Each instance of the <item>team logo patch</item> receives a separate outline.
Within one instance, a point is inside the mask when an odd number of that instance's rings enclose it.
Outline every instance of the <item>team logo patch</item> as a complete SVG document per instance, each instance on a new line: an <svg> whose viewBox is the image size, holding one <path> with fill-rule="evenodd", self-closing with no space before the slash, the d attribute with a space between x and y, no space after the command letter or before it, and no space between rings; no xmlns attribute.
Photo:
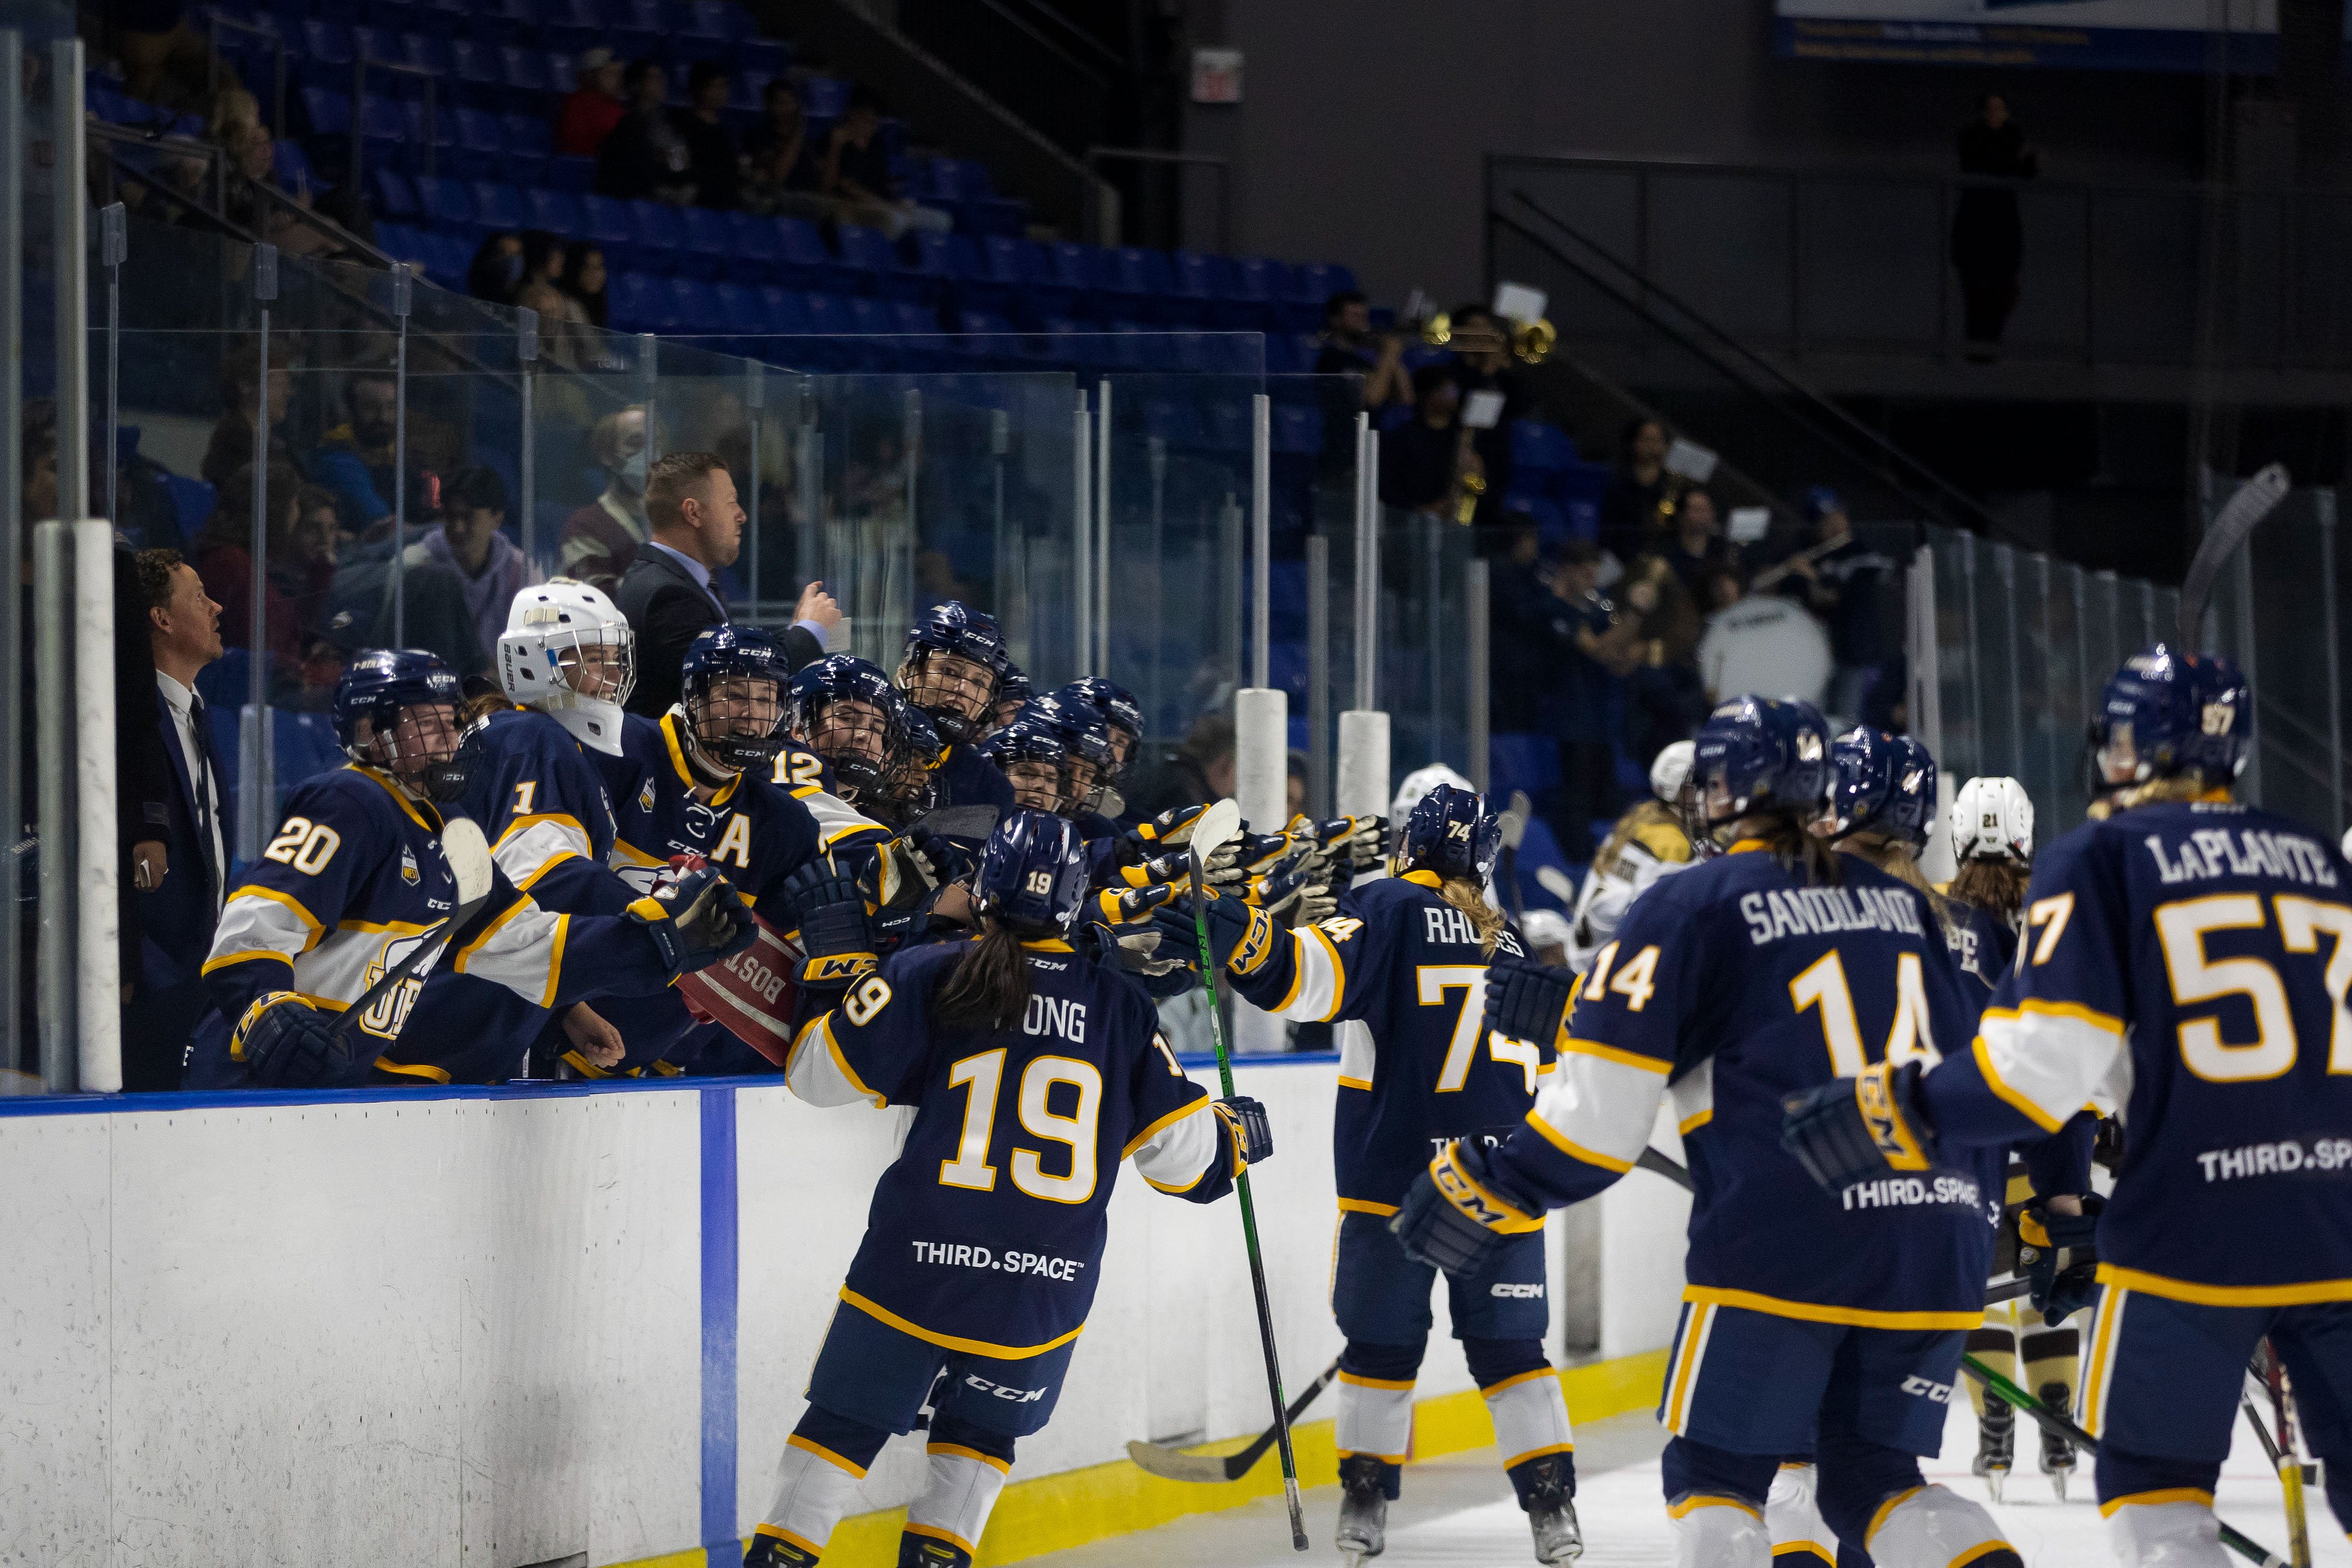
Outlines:
<svg viewBox="0 0 2352 1568"><path fill-rule="evenodd" d="M401 859L401 871L403 881L409 886L418 885L420 879L420 868L413 849L404 846Z"/></svg>
<svg viewBox="0 0 2352 1568"><path fill-rule="evenodd" d="M638 798L638 805L641 810L649 812L654 809L656 802L656 793L654 784L650 778L646 783Z"/></svg>

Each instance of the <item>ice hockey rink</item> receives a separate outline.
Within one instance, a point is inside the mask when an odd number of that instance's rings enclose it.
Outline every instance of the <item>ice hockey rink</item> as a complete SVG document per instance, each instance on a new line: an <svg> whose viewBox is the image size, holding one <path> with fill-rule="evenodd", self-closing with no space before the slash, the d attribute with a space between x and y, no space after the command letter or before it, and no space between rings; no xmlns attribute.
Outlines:
<svg viewBox="0 0 2352 1568"><path fill-rule="evenodd" d="M1408 1468L1402 1501L1391 1505L1384 1568L1496 1568L1530 1561L1528 1530L1490 1447ZM1674 1544L1660 1497L1657 1458L1665 1435L1646 1411L1579 1426L1580 1484L1577 1503L1586 1543L1584 1568L1665 1568ZM1338 1503L1335 1486L1306 1493L1311 1550L1304 1554L1290 1551L1281 1497L1259 1499L1243 1507L1028 1560L1043 1568L1276 1568L1282 1563L1332 1562L1329 1536ZM2068 1502L2060 1505L2035 1466L2039 1440L2021 1420L2017 1468L1994 1512L2029 1568L2091 1568L2113 1562L2093 1492L2087 1456L2070 1481ZM2220 1517L2284 1560L2288 1540L2281 1489L2242 1417L2215 1500ZM1927 1477L1983 1502L1985 1484L1969 1473L1976 1442L1974 1416L1964 1402L1950 1414L1942 1456L1923 1465ZM2352 1564L2352 1547L2315 1488L2309 1500L2313 1563Z"/></svg>

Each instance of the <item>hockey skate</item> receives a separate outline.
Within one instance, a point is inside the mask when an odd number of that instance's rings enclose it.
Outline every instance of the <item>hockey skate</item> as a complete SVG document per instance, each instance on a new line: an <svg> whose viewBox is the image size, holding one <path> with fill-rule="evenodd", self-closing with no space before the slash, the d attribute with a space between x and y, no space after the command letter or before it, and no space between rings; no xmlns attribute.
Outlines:
<svg viewBox="0 0 2352 1568"><path fill-rule="evenodd" d="M2062 1503L2067 1500L2067 1481L2076 1465L2075 1449L2071 1442L2045 1428L2041 1435L2040 1469L2050 1479L2056 1500ZM2044 1384L2035 1392L2042 1402L2053 1410L2065 1411L2071 1405L2071 1391L2063 1383L2052 1382Z"/></svg>
<svg viewBox="0 0 2352 1568"><path fill-rule="evenodd" d="M1992 1502L2002 1501L2003 1486L2012 1466L2016 1415L2012 1405L1989 1394L1979 1422L1979 1447L1971 1466L1973 1474L1984 1479Z"/></svg>
<svg viewBox="0 0 2352 1568"><path fill-rule="evenodd" d="M1536 1562L1546 1565L1567 1563L1581 1556L1584 1549L1578 1518L1569 1489L1568 1460L1557 1458L1536 1462L1522 1500L1528 1516Z"/></svg>
<svg viewBox="0 0 2352 1568"><path fill-rule="evenodd" d="M755 1533L744 1559L744 1568L813 1568L818 1562L817 1556L791 1542L772 1535Z"/></svg>
<svg viewBox="0 0 2352 1568"><path fill-rule="evenodd" d="M902 1533L898 1564L899 1568L970 1568L971 1558L954 1544L939 1539Z"/></svg>
<svg viewBox="0 0 2352 1568"><path fill-rule="evenodd" d="M1353 1455L1340 1463L1342 1495L1335 1542L1349 1568L1359 1568L1364 1561L1381 1554L1385 1548L1384 1529L1387 1502L1382 1487L1382 1463L1376 1458Z"/></svg>

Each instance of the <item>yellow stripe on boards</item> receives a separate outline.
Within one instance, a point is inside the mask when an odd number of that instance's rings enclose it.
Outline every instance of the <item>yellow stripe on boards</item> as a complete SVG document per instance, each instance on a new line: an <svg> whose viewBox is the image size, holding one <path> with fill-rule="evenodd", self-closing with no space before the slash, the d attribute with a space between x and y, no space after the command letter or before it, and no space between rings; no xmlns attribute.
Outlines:
<svg viewBox="0 0 2352 1568"><path fill-rule="evenodd" d="M1150 1475L1125 1460L1013 1482L1004 1488L988 1522L974 1568L990 1568L1166 1524L1191 1515L1225 1510L1284 1490L1278 1465L1271 1454L1237 1481L1208 1484L1171 1481ZM1572 1419L1591 1421L1655 1406L1665 1368L1665 1351L1567 1368L1559 1373ZM1414 1460L1423 1461L1493 1445L1493 1429L1480 1392L1470 1389L1418 1402L1414 1407ZM847 1517L835 1529L824 1553L824 1568L895 1568L907 1510L899 1509ZM1337 1459L1331 1419L1297 1426L1292 1431L1302 1486L1337 1485ZM698 1548L620 1564L614 1568L705 1568L704 1552ZM1221 1456L1237 1452L1255 1437L1253 1433L1192 1448L1190 1452Z"/></svg>

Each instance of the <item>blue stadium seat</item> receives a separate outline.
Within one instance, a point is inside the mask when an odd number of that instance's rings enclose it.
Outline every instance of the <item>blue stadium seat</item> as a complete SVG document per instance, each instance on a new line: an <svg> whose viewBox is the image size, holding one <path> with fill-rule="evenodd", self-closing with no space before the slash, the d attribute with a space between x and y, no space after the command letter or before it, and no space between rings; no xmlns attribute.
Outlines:
<svg viewBox="0 0 2352 1568"><path fill-rule="evenodd" d="M567 95L576 89L576 51L551 51L546 55L547 76L551 92L558 95Z"/></svg>
<svg viewBox="0 0 2352 1568"><path fill-rule="evenodd" d="M683 237L685 249L697 276L714 280L727 275L733 248L733 232L724 215L713 209L696 206L683 210Z"/></svg>
<svg viewBox="0 0 2352 1568"><path fill-rule="evenodd" d="M813 118L820 118L828 121L836 121L845 110L852 84L841 79L813 75L803 83L800 95L805 112Z"/></svg>
<svg viewBox="0 0 2352 1568"><path fill-rule="evenodd" d="M163 476L164 486L173 504L174 521L183 541L192 542L196 533L212 516L216 503L216 487L203 480L166 472Z"/></svg>
<svg viewBox="0 0 2352 1568"><path fill-rule="evenodd" d="M679 331L696 335L722 334L728 331L728 320L719 302L712 285L703 280L680 278L672 279L669 285Z"/></svg>
<svg viewBox="0 0 2352 1568"><path fill-rule="evenodd" d="M506 44L499 49L504 84L517 93L543 97L551 92L548 70L548 56L541 49Z"/></svg>
<svg viewBox="0 0 2352 1568"><path fill-rule="evenodd" d="M780 335L805 335L812 331L806 297L799 291L774 285L767 285L758 290L764 306L762 315L767 331Z"/></svg>
<svg viewBox="0 0 2352 1568"><path fill-rule="evenodd" d="M429 279L446 289L459 292L467 291L474 246L469 239L450 232L427 232L421 237L428 254L424 264Z"/></svg>
<svg viewBox="0 0 2352 1568"><path fill-rule="evenodd" d="M569 238L582 236L586 232L587 223L580 200L567 193L534 188L523 192L526 226Z"/></svg>
<svg viewBox="0 0 2352 1568"><path fill-rule="evenodd" d="M524 226L522 198L514 186L498 182L478 181L472 184L476 221L482 230L495 232L517 232Z"/></svg>
<svg viewBox="0 0 2352 1568"><path fill-rule="evenodd" d="M302 21L300 43L305 59L314 66L345 68L344 79L349 80L349 68L353 62L353 40L352 28L344 23L312 18Z"/></svg>
<svg viewBox="0 0 2352 1568"><path fill-rule="evenodd" d="M717 304L728 334L744 338L764 335L768 330L765 302L758 288L730 282L720 282L712 287Z"/></svg>
<svg viewBox="0 0 2352 1568"><path fill-rule="evenodd" d="M590 194L593 188L595 163L592 158L552 153L547 160L545 180L551 187L581 195Z"/></svg>
<svg viewBox="0 0 2352 1568"><path fill-rule="evenodd" d="M661 48L670 25L661 0L614 0L608 7L609 25L614 46L625 58L651 55Z"/></svg>
<svg viewBox="0 0 2352 1568"><path fill-rule="evenodd" d="M664 327L668 304L667 281L634 272L614 272L608 275L607 290L608 323L613 330L626 331L658 331Z"/></svg>
<svg viewBox="0 0 2352 1568"><path fill-rule="evenodd" d="M411 169L446 174L458 166L454 108L436 104L429 117L425 103L416 100L404 100L392 106L402 126L402 147ZM369 118L365 122L365 133L371 141L377 140L373 105L382 100L371 94L366 101Z"/></svg>
<svg viewBox="0 0 2352 1568"><path fill-rule="evenodd" d="M606 19L603 6L595 0L541 0L539 9L540 30L549 45L571 54L597 44L612 41L605 37Z"/></svg>
<svg viewBox="0 0 2352 1568"><path fill-rule="evenodd" d="M755 283L775 282L781 279L781 242L774 222L740 212L724 214L729 234L729 251L733 260L732 272Z"/></svg>
<svg viewBox="0 0 2352 1568"><path fill-rule="evenodd" d="M635 232L627 203L613 198L591 195L578 198L583 210L586 237L605 251L609 267L617 271L625 267L634 253Z"/></svg>
<svg viewBox="0 0 2352 1568"><path fill-rule="evenodd" d="M845 335L856 330L852 324L845 300L825 293L811 291L803 296L809 330L813 334L835 337Z"/></svg>
<svg viewBox="0 0 2352 1568"><path fill-rule="evenodd" d="M684 265L684 235L677 210L659 203L641 200L627 202L635 254L640 268L673 274Z"/></svg>
<svg viewBox="0 0 2352 1568"><path fill-rule="evenodd" d="M1520 477L1565 473L1580 460L1574 441L1558 426L1528 418L1512 421L1507 431L1514 489L1520 488ZM1530 489L1545 488L1539 484Z"/></svg>
<svg viewBox="0 0 2352 1568"><path fill-rule="evenodd" d="M454 78L457 73L456 57L447 39L428 33L410 32L398 37L399 58L407 64L432 73L437 78Z"/></svg>
<svg viewBox="0 0 2352 1568"><path fill-rule="evenodd" d="M379 164L369 172L369 179L374 189L377 207L387 216L404 221L423 216L423 209L412 182L397 171Z"/></svg>
<svg viewBox="0 0 2352 1568"><path fill-rule="evenodd" d="M771 221L779 245L779 276L783 282L806 289L828 282L835 265L814 225L802 220L780 217Z"/></svg>
<svg viewBox="0 0 2352 1568"><path fill-rule="evenodd" d="M454 121L455 164L462 172L477 178L509 177L503 126L496 116L476 109L459 108L450 112Z"/></svg>
<svg viewBox="0 0 2352 1568"><path fill-rule="evenodd" d="M463 234L471 231L477 219L472 195L460 181L446 177L418 176L414 183L422 210L436 227L446 228Z"/></svg>
<svg viewBox="0 0 2352 1568"><path fill-rule="evenodd" d="M878 231L850 224L841 224L835 228L839 264L834 279L839 287L866 295L876 291L885 275L897 271L897 259L889 243Z"/></svg>
<svg viewBox="0 0 2352 1568"><path fill-rule="evenodd" d="M982 268L979 254L968 237L917 231L902 241L900 270L904 277L919 281L922 291L913 296L935 303L949 296L960 301L969 295Z"/></svg>

